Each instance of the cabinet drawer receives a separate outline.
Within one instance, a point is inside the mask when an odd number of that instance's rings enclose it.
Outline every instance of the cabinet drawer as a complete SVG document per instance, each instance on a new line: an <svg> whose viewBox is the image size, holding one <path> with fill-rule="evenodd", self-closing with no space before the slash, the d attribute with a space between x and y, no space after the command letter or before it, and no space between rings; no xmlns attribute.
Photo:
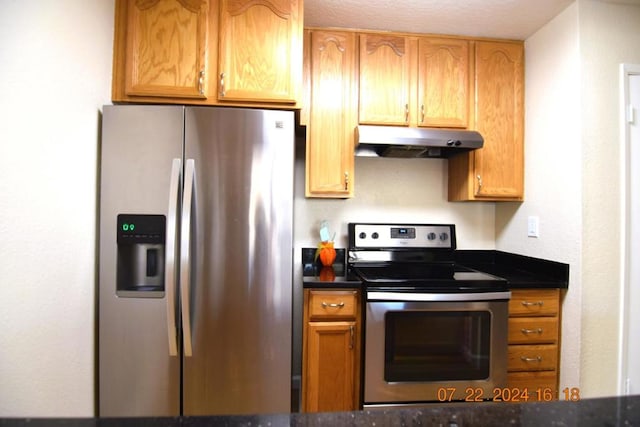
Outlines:
<svg viewBox="0 0 640 427"><path fill-rule="evenodd" d="M509 344L528 344L557 343L558 335L558 319L555 317L524 317L520 318L509 318L508 325L508 340Z"/></svg>
<svg viewBox="0 0 640 427"><path fill-rule="evenodd" d="M557 400L557 390L558 378L557 371L538 371L534 372L516 372L508 373L507 378L507 384L510 389L516 389L521 392L526 389L529 397L529 401L534 401Z"/></svg>
<svg viewBox="0 0 640 427"><path fill-rule="evenodd" d="M318 291L312 290L309 294L309 314L310 320L329 319L355 319L357 310L357 291Z"/></svg>
<svg viewBox="0 0 640 427"><path fill-rule="evenodd" d="M520 290L512 291L512 297L509 303L509 316L554 316L558 314L559 306L559 289L552 289L550 290Z"/></svg>
<svg viewBox="0 0 640 427"><path fill-rule="evenodd" d="M508 371L534 371L555 370L557 366L558 350L557 345L509 345L508 352Z"/></svg>

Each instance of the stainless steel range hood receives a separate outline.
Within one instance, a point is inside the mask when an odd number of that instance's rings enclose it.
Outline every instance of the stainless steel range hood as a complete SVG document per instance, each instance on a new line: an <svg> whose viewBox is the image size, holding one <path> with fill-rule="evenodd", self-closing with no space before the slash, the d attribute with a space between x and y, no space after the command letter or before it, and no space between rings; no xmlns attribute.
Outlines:
<svg viewBox="0 0 640 427"><path fill-rule="evenodd" d="M484 141L482 135L476 131L424 128L416 128L362 125L356 127L356 156L410 158L447 158L459 153L481 148Z"/></svg>

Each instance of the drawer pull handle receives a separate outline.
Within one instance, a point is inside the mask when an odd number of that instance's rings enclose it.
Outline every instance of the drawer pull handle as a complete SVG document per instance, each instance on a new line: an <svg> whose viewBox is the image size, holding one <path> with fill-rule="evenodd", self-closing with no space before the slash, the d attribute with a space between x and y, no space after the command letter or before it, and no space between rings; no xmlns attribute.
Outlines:
<svg viewBox="0 0 640 427"><path fill-rule="evenodd" d="M323 308L331 307L329 308L340 308L344 307L345 303L344 302L336 303L327 303L323 301L321 305L322 305Z"/></svg>
<svg viewBox="0 0 640 427"><path fill-rule="evenodd" d="M526 307L537 306L542 307L543 305L543 301L530 302L526 301L522 301L522 305Z"/></svg>
<svg viewBox="0 0 640 427"><path fill-rule="evenodd" d="M538 362L538 363L542 362L543 358L541 356L531 357L520 356L522 357L520 359L524 362Z"/></svg>
<svg viewBox="0 0 640 427"><path fill-rule="evenodd" d="M537 333L537 334L541 334L543 333L543 329L542 328L532 329L528 329L522 328L521 331L525 335Z"/></svg>

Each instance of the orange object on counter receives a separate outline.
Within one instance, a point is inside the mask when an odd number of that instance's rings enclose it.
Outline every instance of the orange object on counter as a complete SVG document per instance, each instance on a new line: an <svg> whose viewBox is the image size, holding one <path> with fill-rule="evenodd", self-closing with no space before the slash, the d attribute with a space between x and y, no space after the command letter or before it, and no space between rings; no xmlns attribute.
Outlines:
<svg viewBox="0 0 640 427"><path fill-rule="evenodd" d="M336 252L334 246L334 241L326 241L322 242L318 245L318 251L317 253L323 266L328 267L332 266L336 258Z"/></svg>

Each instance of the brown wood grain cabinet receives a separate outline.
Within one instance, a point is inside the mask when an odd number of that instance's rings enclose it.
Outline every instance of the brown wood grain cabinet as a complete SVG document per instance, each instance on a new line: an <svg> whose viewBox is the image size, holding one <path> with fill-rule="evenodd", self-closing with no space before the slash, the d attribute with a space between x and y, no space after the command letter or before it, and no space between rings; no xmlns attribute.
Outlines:
<svg viewBox="0 0 640 427"><path fill-rule="evenodd" d="M522 201L524 196L524 44L519 42L476 41L474 66L475 84L474 129L479 131L484 137L484 148L450 158L448 162L449 170L449 188L448 197L450 201L474 200L497 201Z"/></svg>
<svg viewBox="0 0 640 427"><path fill-rule="evenodd" d="M210 67L210 50L217 48L217 30L218 12L217 3L212 0L179 1L175 0L117 0L116 7L114 45L114 63L113 100L118 101L149 97L206 99L207 93L203 75Z"/></svg>
<svg viewBox="0 0 640 427"><path fill-rule="evenodd" d="M359 409L359 386L361 326L360 315L360 293L356 290L335 290L305 289L304 294L304 315L302 381L302 412L347 411Z"/></svg>
<svg viewBox="0 0 640 427"><path fill-rule="evenodd" d="M300 98L302 79L302 0L116 0L112 100L118 102L186 103L191 104L269 106L274 105L294 107Z"/></svg>
<svg viewBox="0 0 640 427"><path fill-rule="evenodd" d="M391 34L364 33L359 35L359 123L364 124L467 128L469 124L469 115L471 86L473 82L470 78L470 56L469 41L457 38L404 36Z"/></svg>
<svg viewBox="0 0 640 427"><path fill-rule="evenodd" d="M302 46L302 0L220 0L221 8L220 27L219 76L219 100L225 101L278 102L296 104L301 88Z"/></svg>
<svg viewBox="0 0 640 427"><path fill-rule="evenodd" d="M524 43L519 41L479 40L454 36L431 36L399 33L308 29L305 54L304 102L301 112L301 123L307 126L307 154L306 197L353 197L353 158L354 129L357 124L464 129L478 130L484 136L484 148L448 158L448 201L522 201L524 197Z"/></svg>
<svg viewBox="0 0 640 427"><path fill-rule="evenodd" d="M357 108L356 67L356 34L352 32L311 30L304 33L309 39L305 44L309 50L305 57L309 61L305 68L308 72L308 103L302 115L308 115L306 135L306 197L346 198L353 196L354 180L354 145Z"/></svg>
<svg viewBox="0 0 640 427"><path fill-rule="evenodd" d="M411 40L407 37L384 34L359 34L359 123L364 124L397 125L409 125L412 109L413 111L410 82L412 62L415 62Z"/></svg>
<svg viewBox="0 0 640 427"><path fill-rule="evenodd" d="M508 388L522 390L527 389L531 400L536 400L540 396L552 396L554 400L557 399L559 373L560 317L560 289L528 289L526 290L512 290L512 297L509 304L508 353ZM546 388L548 394L543 394Z"/></svg>
<svg viewBox="0 0 640 427"><path fill-rule="evenodd" d="M470 97L472 80L470 78L470 56L469 41L461 39L422 37L418 41L418 97L417 125L425 127L436 127L467 128L469 124Z"/></svg>

